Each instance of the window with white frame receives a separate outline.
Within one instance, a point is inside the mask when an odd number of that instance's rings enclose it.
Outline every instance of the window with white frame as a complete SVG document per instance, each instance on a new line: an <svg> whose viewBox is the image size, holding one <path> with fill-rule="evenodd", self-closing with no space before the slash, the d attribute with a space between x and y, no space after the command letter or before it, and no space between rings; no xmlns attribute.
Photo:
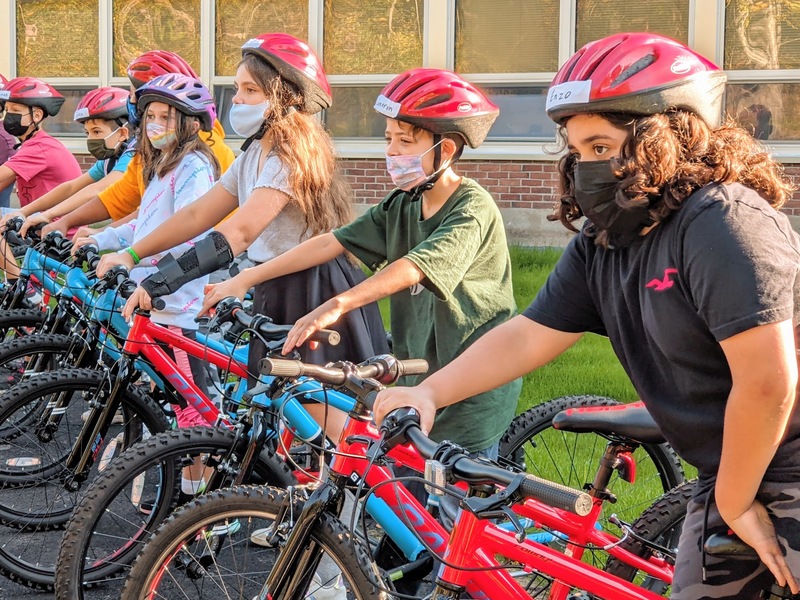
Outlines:
<svg viewBox="0 0 800 600"><path fill-rule="evenodd" d="M800 94L800 84L796 72L800 65L800 6L787 0L766 0L762 2L747 0L726 0L725 12L724 65L729 77L726 96L726 112L759 139L777 141L800 140L800 114L796 109Z"/></svg>

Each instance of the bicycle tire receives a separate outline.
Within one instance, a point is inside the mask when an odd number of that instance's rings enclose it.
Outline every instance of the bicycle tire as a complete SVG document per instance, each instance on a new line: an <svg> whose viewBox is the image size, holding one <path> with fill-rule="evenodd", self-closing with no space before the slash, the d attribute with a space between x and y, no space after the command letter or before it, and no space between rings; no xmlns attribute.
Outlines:
<svg viewBox="0 0 800 600"><path fill-rule="evenodd" d="M0 447L0 523L7 526L0 529L0 574L14 581L35 589L52 590L55 559L63 528L77 503L81 487L85 488L122 450L145 437L167 430L170 424L162 409L140 389L132 385L121 393L121 423L112 423L103 439L96 439L95 460L82 485L74 491L68 490L64 482L69 473L64 468L63 461L71 450L82 425L82 413L105 378L103 372L89 369L67 369L56 372L41 374L7 392L0 400L0 426L11 426L16 411L29 411L28 406L46 405L48 396L65 393L70 395L57 429L53 432L51 440L43 440L37 433L38 428L27 425L16 438ZM41 565L53 565L45 570Z"/></svg>
<svg viewBox="0 0 800 600"><path fill-rule="evenodd" d="M0 342L26 335L37 330L46 320L47 314L44 310L36 309L20 308L22 309L10 309L0 310Z"/></svg>
<svg viewBox="0 0 800 600"><path fill-rule="evenodd" d="M271 525L279 511L288 501L286 492L272 488L240 486L199 497L181 508L161 525L134 562L121 596L121 600L138 600L151 597L179 597L173 590L192 588L184 597L198 599L224 597L225 589L235 590L234 597L251 599L260 592L279 549L256 546L245 541L253 529ZM347 598L366 600L378 597L378 591L365 573L377 576L371 563L361 548L353 543L344 525L332 516L324 513L319 523L312 527L308 541L310 550L324 552L316 572L322 582L337 581L339 574ZM298 592L295 597L311 597L320 583L316 581L306 589ZM235 568L227 568L235 554ZM201 554L190 554L196 548Z"/></svg>
<svg viewBox="0 0 800 600"><path fill-rule="evenodd" d="M181 479L180 467L190 461L193 456L206 455L210 458L232 450L237 438L232 431L206 427L197 427L162 433L132 446L115 461L110 468L92 483L76 508L65 530L54 574L56 598L83 600L85 585L113 579L103 590L104 595L109 594L110 587L123 582L131 562L150 535L175 507ZM255 464L254 482L285 488L296 483L295 477L284 461L265 448ZM155 499L148 515L142 514L137 507L143 497ZM156 494L133 486L149 486L150 483L169 493ZM97 547L91 545L97 538Z"/></svg>
<svg viewBox="0 0 800 600"><path fill-rule="evenodd" d="M0 390L6 390L18 384L35 373L53 371L66 366L78 366L73 364L65 365L63 357L75 346L75 339L72 335L45 333L33 333L0 343ZM3 432L0 428L0 439L3 439ZM48 356L46 360L41 359Z"/></svg>
<svg viewBox="0 0 800 600"><path fill-rule="evenodd" d="M689 480L669 491L657 500L631 525L635 533L645 539L671 549L677 549L678 542L687 511L688 504L694 494L697 480ZM613 557L608 560L605 571L627 581L635 582L642 587L656 593L669 597L670 587L665 583L651 577L645 577L633 567ZM641 557L649 556L653 551L632 538L622 542L621 547Z"/></svg>
<svg viewBox="0 0 800 600"><path fill-rule="evenodd" d="M622 404L616 400L602 396L584 395L557 398L533 407L514 418L500 442L501 463L511 464L540 477L578 489L593 481L608 440L598 434L561 431L552 427L552 418L567 408L610 406ZM617 502L607 504L612 512L623 520L631 522L657 498L685 480L684 473L679 457L668 444L642 444L633 454L636 464L637 478L633 486L624 481L616 471L607 489L616 495ZM583 556L585 560L590 558L600 569L604 566L607 555L601 552L595 556L592 552ZM617 528L608 523L604 513L598 521L600 526L618 534ZM559 543L557 539L550 539L551 543Z"/></svg>

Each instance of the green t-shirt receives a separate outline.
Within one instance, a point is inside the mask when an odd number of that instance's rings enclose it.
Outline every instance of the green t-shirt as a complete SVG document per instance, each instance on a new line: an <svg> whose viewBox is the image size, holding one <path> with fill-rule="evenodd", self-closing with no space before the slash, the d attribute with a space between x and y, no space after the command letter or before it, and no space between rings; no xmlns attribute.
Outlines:
<svg viewBox="0 0 800 600"><path fill-rule="evenodd" d="M409 195L402 193L390 200L372 207L357 220L333 232L340 243L374 271L402 257L409 260L426 274L422 284L393 294L390 298L393 351L399 358L424 358L430 363L430 374L451 362L484 333L512 317L516 311L512 291L510 259L501 215L490 194L473 180L463 178L459 187L436 214L425 220L421 217L421 202L411 202ZM522 380L517 380L504 386L444 408L437 415L430 437L439 441L447 439L474 451L484 450L499 439L514 416ZM425 377L408 377L404 384L414 385Z"/></svg>

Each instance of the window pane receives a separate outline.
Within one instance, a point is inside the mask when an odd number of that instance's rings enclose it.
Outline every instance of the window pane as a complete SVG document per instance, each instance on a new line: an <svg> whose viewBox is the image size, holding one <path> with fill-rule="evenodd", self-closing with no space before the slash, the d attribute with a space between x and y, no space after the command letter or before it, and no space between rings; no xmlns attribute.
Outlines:
<svg viewBox="0 0 800 600"><path fill-rule="evenodd" d="M507 140L511 141L555 139L555 123L547 117L545 110L547 86L528 87L516 86L514 87L484 87L483 90L500 109L500 114L490 130L487 139L495 141Z"/></svg>
<svg viewBox="0 0 800 600"><path fill-rule="evenodd" d="M308 0L216 0L215 71L217 75L232 76L241 57L241 46L248 40L258 35L269 32L285 32L306 41L308 37Z"/></svg>
<svg viewBox="0 0 800 600"><path fill-rule="evenodd" d="M576 47L579 48L589 42L617 33L629 31L645 31L661 34L685 43L688 41L689 0L654 0L635 2L620 2L616 0L577 0L576 11Z"/></svg>
<svg viewBox="0 0 800 600"><path fill-rule="evenodd" d="M750 0L728 0L726 3L724 68L733 70L756 69L760 70L800 68L800 5L794 2L754 2Z"/></svg>
<svg viewBox="0 0 800 600"><path fill-rule="evenodd" d="M368 3L361 0L326 0L324 6L324 64L327 74L395 74L422 65L423 0L372 0Z"/></svg>
<svg viewBox="0 0 800 600"><path fill-rule="evenodd" d="M740 84L728 84L726 92L726 112L758 139L775 141L786 140L800 140L800 114L796 109L800 101L800 83L776 83Z"/></svg>
<svg viewBox="0 0 800 600"><path fill-rule="evenodd" d="M18 76L53 77L99 77L98 0L16 0L16 63Z"/></svg>
<svg viewBox="0 0 800 600"><path fill-rule="evenodd" d="M49 117L45 119L42 128L48 133L52 135L85 137L84 125L78 123L73 120L74 113L81 98L93 88L66 88L58 85L57 90L65 97L65 101L56 117Z"/></svg>
<svg viewBox="0 0 800 600"><path fill-rule="evenodd" d="M547 72L556 71L558 66L558 42L559 0L538 0L534 2L521 2L517 0L457 0L456 7L455 40L455 71L462 73L533 72Z"/></svg>
<svg viewBox="0 0 800 600"><path fill-rule="evenodd" d="M385 127L385 117L377 113L373 108L375 101L383 86L377 87L336 87L332 88L333 102L332 107L324 111L324 121L334 137L371 137L383 138Z"/></svg>
<svg viewBox="0 0 800 600"><path fill-rule="evenodd" d="M153 50L167 50L177 53L197 71L200 63L200 0L113 0L113 76L126 76L126 67L131 60L143 52Z"/></svg>
<svg viewBox="0 0 800 600"><path fill-rule="evenodd" d="M238 137L231 127L229 121L229 114L231 106L231 100L235 93L232 86L225 86L215 85L213 90L217 111L217 118L222 123L226 136L233 136Z"/></svg>

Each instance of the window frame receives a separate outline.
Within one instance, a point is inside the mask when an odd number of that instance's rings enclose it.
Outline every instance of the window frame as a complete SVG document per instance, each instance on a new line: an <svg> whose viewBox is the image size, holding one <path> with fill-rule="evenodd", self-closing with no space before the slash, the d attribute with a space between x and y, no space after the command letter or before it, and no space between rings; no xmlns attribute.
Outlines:
<svg viewBox="0 0 800 600"><path fill-rule="evenodd" d="M455 60L455 28L456 0L424 0L423 66L453 69ZM689 0L689 44L698 51L720 64L724 56L725 25L725 0ZM69 78L46 78L52 85L70 87L112 85L128 87L127 78L112 77L113 29L112 0L99 0L99 72L97 77ZM548 151L553 149L553 141L487 141L477 150L465 149L465 158L492 160L518 160L553 161L557 158ZM233 76L215 74L215 0L199 0L201 37L199 74L211 87L232 85ZM0 0L0 15L7 14L7 31L0 25L0 34L6 33L6 43L0 43L0 71L10 78L16 75L16 0ZM555 73L465 73L463 77L479 85L547 85ZM559 11L558 61L561 65L573 53L576 35L576 0L560 0ZM338 138L334 141L343 158L382 158L384 154L384 141L376 138ZM800 83L800 69L769 71L727 71L730 83ZM323 38L324 0L308 0L308 43L323 58ZM374 75L330 75L331 86L362 85L381 86L388 82L394 74ZM800 162L800 140L770 142L766 144L778 159L788 162ZM58 137L74 153L85 153L85 140L81 137ZM241 140L231 136L230 145L236 148Z"/></svg>

